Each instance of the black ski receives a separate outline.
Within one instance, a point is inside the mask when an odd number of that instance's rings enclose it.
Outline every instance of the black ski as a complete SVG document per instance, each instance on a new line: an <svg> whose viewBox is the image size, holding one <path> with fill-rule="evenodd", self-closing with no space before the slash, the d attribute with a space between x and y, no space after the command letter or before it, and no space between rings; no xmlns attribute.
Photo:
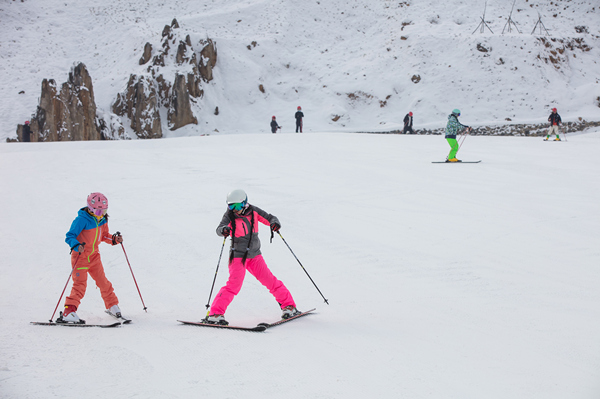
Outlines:
<svg viewBox="0 0 600 399"><path fill-rule="evenodd" d="M260 325L253 327L245 327L226 325L212 324L200 322L196 322L188 321L176 320L179 322L188 325L193 325L197 326L217 328L237 330L247 331L254 332L261 332L265 331L267 327Z"/></svg>
<svg viewBox="0 0 600 399"><path fill-rule="evenodd" d="M479 163L482 161L480 160L478 161L461 161L457 162L441 161L434 161L431 163L447 163L452 164L469 163Z"/></svg>
<svg viewBox="0 0 600 399"><path fill-rule="evenodd" d="M67 323L45 322L30 322L31 324L36 325L56 326L77 327L94 327L107 328L116 327L122 325L122 323L118 322L110 324L94 324L72 323Z"/></svg>
<svg viewBox="0 0 600 399"><path fill-rule="evenodd" d="M269 328L297 319L306 315L316 310L316 308L313 308L313 309L303 312L295 316L291 317L287 319L282 319L273 323L261 323L257 326L264 326L265 328Z"/></svg>
<svg viewBox="0 0 600 399"><path fill-rule="evenodd" d="M106 313L118 320L121 321L122 324L126 324L131 323L132 320L131 319L127 319L123 317L122 316L118 317L115 315L111 313L107 310L105 310L105 314Z"/></svg>

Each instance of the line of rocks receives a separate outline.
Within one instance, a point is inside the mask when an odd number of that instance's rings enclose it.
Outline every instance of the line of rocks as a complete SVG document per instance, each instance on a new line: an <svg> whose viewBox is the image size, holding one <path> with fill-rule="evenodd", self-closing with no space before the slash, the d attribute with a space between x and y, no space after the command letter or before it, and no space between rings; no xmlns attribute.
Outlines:
<svg viewBox="0 0 600 399"><path fill-rule="evenodd" d="M496 136L521 136L525 137L532 136L532 137L545 136L549 126L547 122L540 124L517 124L497 125L473 127L470 134L473 135ZM564 122L561 131L568 133L581 132L593 127L600 127L600 121L587 121L580 117L579 120L574 122ZM414 129L414 133L420 135L440 135L445 133L445 128L437 128L435 129ZM394 130L386 132L366 132L364 133L385 134L401 134L403 130Z"/></svg>

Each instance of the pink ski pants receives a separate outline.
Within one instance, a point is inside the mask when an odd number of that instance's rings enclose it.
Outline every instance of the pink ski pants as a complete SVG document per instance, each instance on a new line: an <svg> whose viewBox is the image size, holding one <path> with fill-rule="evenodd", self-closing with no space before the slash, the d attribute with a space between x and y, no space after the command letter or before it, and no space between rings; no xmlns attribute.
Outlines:
<svg viewBox="0 0 600 399"><path fill-rule="evenodd" d="M247 259L244 267L241 258L234 258L229 265L229 278L225 286L220 289L213 302L210 310L210 314L224 314L227 308L234 298L239 292L242 286L247 269L261 284L263 284L275 298L282 308L289 306L296 306L291 294L284 284L275 277L269 269L264 260L261 254L251 259Z"/></svg>

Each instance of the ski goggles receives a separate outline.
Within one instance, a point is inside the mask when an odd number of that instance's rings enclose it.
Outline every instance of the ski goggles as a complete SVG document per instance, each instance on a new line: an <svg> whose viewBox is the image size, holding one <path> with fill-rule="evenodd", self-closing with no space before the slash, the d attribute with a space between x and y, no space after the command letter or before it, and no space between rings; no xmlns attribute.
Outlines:
<svg viewBox="0 0 600 399"><path fill-rule="evenodd" d="M91 209L92 213L95 215L99 217L105 215L107 213L107 209Z"/></svg>
<svg viewBox="0 0 600 399"><path fill-rule="evenodd" d="M231 210L236 211L240 211L245 207L246 203L247 202L243 202L239 203L236 203L228 204L228 208Z"/></svg>

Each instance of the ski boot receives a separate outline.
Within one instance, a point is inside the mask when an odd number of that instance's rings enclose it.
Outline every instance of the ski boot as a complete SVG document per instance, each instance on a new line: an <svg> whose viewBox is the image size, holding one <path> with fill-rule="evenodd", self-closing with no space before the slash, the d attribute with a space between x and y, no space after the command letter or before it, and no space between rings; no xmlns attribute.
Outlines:
<svg viewBox="0 0 600 399"><path fill-rule="evenodd" d="M302 313L295 307L290 305L291 306L289 306L282 308L282 319L288 319L290 318L298 315Z"/></svg>
<svg viewBox="0 0 600 399"><path fill-rule="evenodd" d="M122 316L120 309L118 305L114 305L105 311L107 313L117 318L121 318Z"/></svg>
<svg viewBox="0 0 600 399"><path fill-rule="evenodd" d="M555 141L560 141L562 140L558 137L553 140Z"/></svg>
<svg viewBox="0 0 600 399"><path fill-rule="evenodd" d="M448 159L447 162L461 162L463 161L456 159L458 158L451 158L453 159Z"/></svg>
<svg viewBox="0 0 600 399"><path fill-rule="evenodd" d="M548 135L545 139L544 137L544 141L548 141L549 140L549 136Z"/></svg>
<svg viewBox="0 0 600 399"><path fill-rule="evenodd" d="M223 314L212 314L214 315L210 315L205 319L202 321L208 324L228 325L229 324L225 319Z"/></svg>
<svg viewBox="0 0 600 399"><path fill-rule="evenodd" d="M73 305L66 305L64 312L59 312L59 317L57 318L56 323L62 323L81 324L85 324L85 320L80 319L77 314L76 311L77 308Z"/></svg>

